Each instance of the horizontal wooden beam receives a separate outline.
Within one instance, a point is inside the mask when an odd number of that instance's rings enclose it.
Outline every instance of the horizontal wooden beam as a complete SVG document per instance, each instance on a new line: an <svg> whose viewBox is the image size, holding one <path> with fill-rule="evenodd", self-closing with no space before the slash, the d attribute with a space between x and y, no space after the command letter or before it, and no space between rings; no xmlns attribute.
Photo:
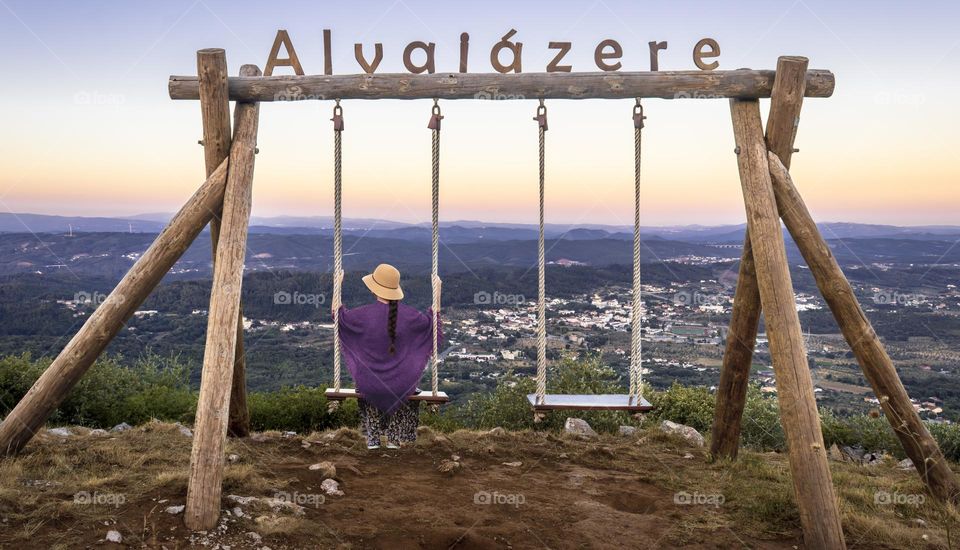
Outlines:
<svg viewBox="0 0 960 550"><path fill-rule="evenodd" d="M251 102L350 99L587 99L591 98L608 99L640 98L685 99L732 98L749 99L770 98L776 71L740 69L723 71L590 72L578 73L466 73L325 75L250 77L232 77L228 78L229 100ZM828 70L811 70L806 73L806 97L830 97L834 90L836 77ZM199 100L199 84L197 76L171 76L169 80L169 95L174 100Z"/></svg>

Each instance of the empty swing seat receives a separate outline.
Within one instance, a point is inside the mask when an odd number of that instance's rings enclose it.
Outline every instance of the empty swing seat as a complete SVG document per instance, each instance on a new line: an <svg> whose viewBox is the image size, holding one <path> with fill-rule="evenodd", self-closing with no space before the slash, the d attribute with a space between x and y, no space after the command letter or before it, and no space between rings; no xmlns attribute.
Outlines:
<svg viewBox="0 0 960 550"><path fill-rule="evenodd" d="M419 401L440 404L449 402L449 396L444 392L438 392L435 396L430 390L416 392L407 398L411 401ZM342 388L338 391L331 388L325 391L325 395L328 400L337 401L362 397L355 389Z"/></svg>
<svg viewBox="0 0 960 550"><path fill-rule="evenodd" d="M543 403L538 404L536 394L528 394L528 399L535 411L566 410L619 410L637 412L650 411L654 409L651 403L641 398L635 398L631 400L630 396L625 394L603 394L581 395L546 394Z"/></svg>

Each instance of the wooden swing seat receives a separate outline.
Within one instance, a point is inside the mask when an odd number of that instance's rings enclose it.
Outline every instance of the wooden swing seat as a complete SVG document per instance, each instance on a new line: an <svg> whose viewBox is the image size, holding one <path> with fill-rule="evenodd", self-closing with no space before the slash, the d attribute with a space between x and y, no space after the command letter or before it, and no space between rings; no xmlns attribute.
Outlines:
<svg viewBox="0 0 960 550"><path fill-rule="evenodd" d="M651 403L641 398L631 400L630 396L625 394L564 395L560 394L546 394L543 403L537 403L537 394L528 394L527 397L536 412L556 410L619 410L635 412L646 412L654 409Z"/></svg>
<svg viewBox="0 0 960 550"><path fill-rule="evenodd" d="M438 391L435 396L429 389L418 393L412 394L407 399L411 401L421 401L440 404L450 402L447 393ZM338 391L331 389L327 389L324 394L328 400L337 401L362 397L355 389L342 388Z"/></svg>

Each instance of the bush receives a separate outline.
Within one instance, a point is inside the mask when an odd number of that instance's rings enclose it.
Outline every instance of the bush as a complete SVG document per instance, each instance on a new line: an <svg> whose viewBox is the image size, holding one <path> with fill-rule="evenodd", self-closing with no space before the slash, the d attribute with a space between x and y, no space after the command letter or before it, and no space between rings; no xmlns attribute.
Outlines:
<svg viewBox="0 0 960 550"><path fill-rule="evenodd" d="M783 451L786 447L786 440L780 418L777 400L773 397L762 393L759 385L751 385L748 390L742 421L741 434L741 445L755 449L768 451L772 450Z"/></svg>
<svg viewBox="0 0 960 550"><path fill-rule="evenodd" d="M189 366L174 357L165 359L149 353L125 367L120 358L102 358L86 374L50 419L50 423L109 428L123 421L135 425L152 419L193 423L198 393L189 387ZM568 415L582 418L599 432L615 432L620 425L634 423L626 412L576 411L549 413L543 423L535 424L527 395L535 392L535 382L531 377L506 375L492 392L474 394L462 405L445 407L439 414L423 409L422 424L444 431L501 427L510 430L561 430ZM253 430L292 430L302 433L358 424L357 402L346 400L335 414L328 413L324 389L300 386L269 392L253 392L248 396ZM898 440L885 418L861 415L842 417L828 410L820 410L824 444L859 447L872 451L884 450L899 457L905 456ZM646 388L644 394L657 408L647 416L656 421L669 420L691 426L708 436L713 420L715 396L704 387L689 387L676 383L660 393ZM548 392L572 394L625 393L624 382L595 356L583 360L564 359L549 366ZM785 450L785 440L776 399L762 393L757 385L749 386L742 422L741 445L760 450ZM0 403L8 405L18 402L50 364L48 359L33 360L30 355L0 357ZM960 425L930 423L929 428L948 460L960 461Z"/></svg>
<svg viewBox="0 0 960 550"><path fill-rule="evenodd" d="M506 376L492 393L472 396L462 407L450 409L435 419L429 419L428 424L435 428L448 430L460 428L479 429L490 429L498 426L510 430L536 429L541 430L562 430L566 417L573 416L585 419L598 432L615 432L620 425L632 423L630 415L624 412L592 411L560 411L548 414L543 422L536 425L533 421L533 412L526 395L535 393L536 387L535 380L528 377ZM594 356L580 361L565 358L548 367L548 393L578 394L623 393L625 389L618 385L616 374L608 367L602 366L599 358Z"/></svg>
<svg viewBox="0 0 960 550"><path fill-rule="evenodd" d="M645 392L651 402L656 408L653 413L653 417L658 421L667 420L690 426L703 433L708 433L711 428L714 414L715 398L706 388L683 386L675 382L667 391L654 393Z"/></svg>
<svg viewBox="0 0 960 550"><path fill-rule="evenodd" d="M192 419L196 404L196 393L190 390L188 381L189 367L175 358L165 360L148 353L128 367L123 366L118 358L105 358L95 363L50 418L51 423L108 428L122 422L139 423L155 418L163 420L178 421ZM18 402L50 364L50 360L32 360L28 354L0 359L0 395L7 404Z"/></svg>
<svg viewBox="0 0 960 550"><path fill-rule="evenodd" d="M960 461L960 425L952 424L930 424L928 426L932 434L937 441L943 453L947 459L954 461Z"/></svg>
<svg viewBox="0 0 960 550"><path fill-rule="evenodd" d="M347 425L357 425L358 419L356 400L348 400L342 403L338 411L332 414L327 411L327 400L324 394L325 388L311 388L299 386L294 388L286 388L271 392L261 392L251 393L248 398L251 420L251 428L256 431L272 430L295 431L302 434Z"/></svg>

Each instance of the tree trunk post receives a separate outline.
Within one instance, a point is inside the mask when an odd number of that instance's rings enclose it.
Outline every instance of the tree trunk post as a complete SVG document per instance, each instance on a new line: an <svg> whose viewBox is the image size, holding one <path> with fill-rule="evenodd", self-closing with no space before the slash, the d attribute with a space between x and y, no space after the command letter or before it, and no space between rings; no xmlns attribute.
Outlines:
<svg viewBox="0 0 960 550"><path fill-rule="evenodd" d="M210 302L207 335L191 458L189 481L184 520L187 527L194 530L209 530L217 524L220 512L225 440L228 422L237 338L237 319L240 312L240 303L251 201L259 107L258 103L239 103L236 110L235 129L229 159L230 166L224 198L222 223Z"/></svg>
<svg viewBox="0 0 960 550"><path fill-rule="evenodd" d="M739 448L742 419L749 383L749 377L761 312L761 303L748 227L746 233L732 312L717 392L715 412L711 441L712 456L735 459ZM802 57L783 56L778 59L776 75L771 94L771 104L766 129L766 140L768 148L789 161L792 155L805 89L808 60Z"/></svg>
<svg viewBox="0 0 960 550"><path fill-rule="evenodd" d="M813 548L836 549L845 547L838 506L823 440L812 378L808 365L780 221L772 184L758 100L731 100L731 110L738 155L738 163L751 236L751 242L762 306L765 314L772 363L775 370L781 421L786 435L792 479L806 546Z"/></svg>
<svg viewBox="0 0 960 550"><path fill-rule="evenodd" d="M933 496L944 501L957 502L960 490L957 480L945 459L937 443L917 414L889 356L871 324L864 313L849 282L846 278L799 194L785 165L771 151L769 158L772 180L780 215L798 247L813 275L820 291L831 309L846 340L851 347L888 420L906 452Z"/></svg>
<svg viewBox="0 0 960 550"><path fill-rule="evenodd" d="M432 74L388 73L340 75L276 75L260 78L230 77L228 81L229 97L233 101L255 102L346 99L414 99L473 100L491 95L508 99L532 98L553 99L625 99L648 98L677 99L720 98L770 98L775 76L774 70L724 70L580 72L464 73L436 73ZM835 87L835 76L828 70L809 70L806 75L805 94L809 97L831 97ZM168 82L169 98L176 100L195 100L199 98L197 76L170 76Z"/></svg>
<svg viewBox="0 0 960 550"><path fill-rule="evenodd" d="M225 51L221 49L204 49L197 52L197 61L200 103L202 118L204 155L206 168L208 175L221 161L229 156L231 136L229 101L227 84L228 72ZM237 331L236 358L230 404L230 420L228 426L228 434L235 437L246 437L249 433L249 412L247 408L243 330L242 302L241 311L238 316ZM215 264L221 223L220 216L221 212L217 210L210 224L213 261ZM241 76L258 76L258 71L253 74L244 74L241 70Z"/></svg>
<svg viewBox="0 0 960 550"><path fill-rule="evenodd" d="M101 303L76 334L0 425L0 448L5 455L15 454L29 441L87 371L136 310L209 222L213 212L219 209L224 196L228 164L225 160L209 177L173 218L152 244L121 280L103 303Z"/></svg>

